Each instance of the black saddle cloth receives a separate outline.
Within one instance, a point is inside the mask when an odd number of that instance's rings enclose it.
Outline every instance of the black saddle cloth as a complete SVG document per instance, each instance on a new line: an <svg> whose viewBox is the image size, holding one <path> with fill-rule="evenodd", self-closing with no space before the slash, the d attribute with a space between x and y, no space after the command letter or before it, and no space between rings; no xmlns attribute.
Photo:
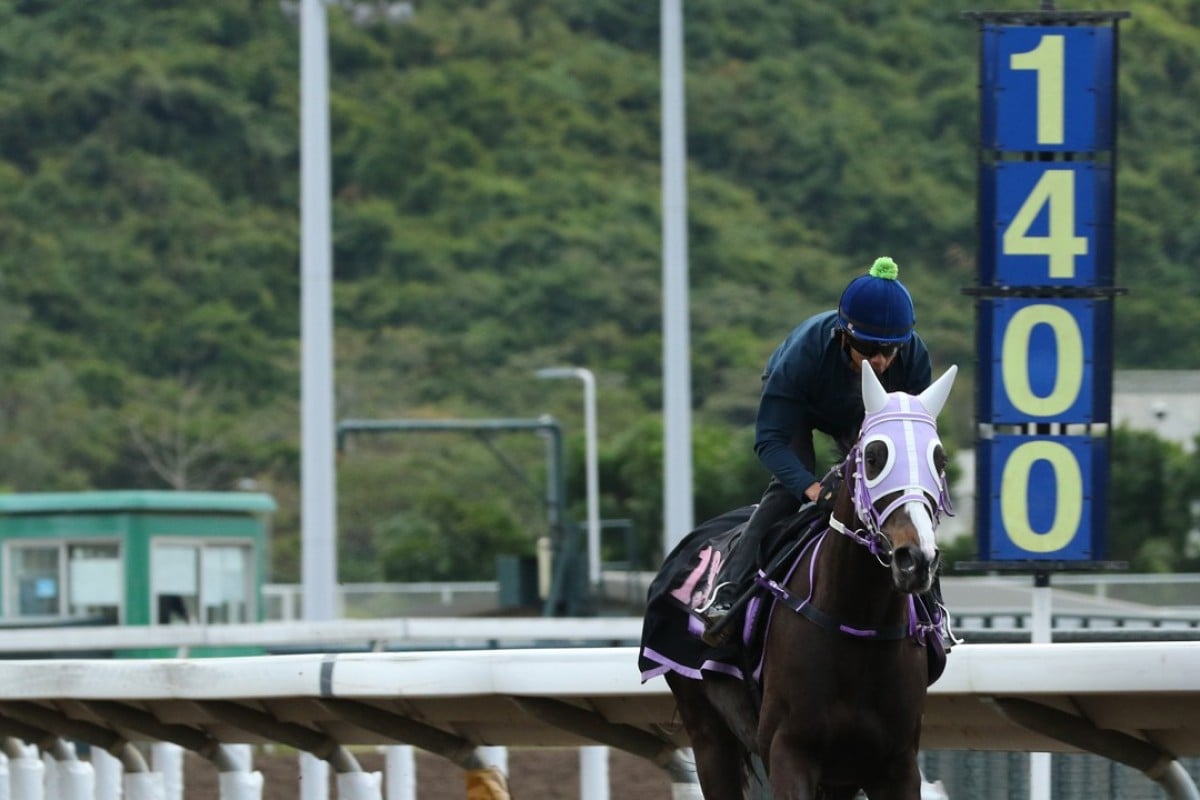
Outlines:
<svg viewBox="0 0 1200 800"><path fill-rule="evenodd" d="M732 548L738 546L755 506L749 505L728 512L703 523L686 537L670 552L649 588L639 658L643 681L670 670L698 680L706 670L742 677L749 677L758 652L759 603L752 601L746 613L749 624L743 624L742 636L735 636L723 647L711 647L700 638L703 627L696 615L710 600L718 579L742 584L750 576L719 574ZM768 532L762 547L762 560L768 564L784 545L811 532L822 515L813 505L807 505L775 526Z"/></svg>

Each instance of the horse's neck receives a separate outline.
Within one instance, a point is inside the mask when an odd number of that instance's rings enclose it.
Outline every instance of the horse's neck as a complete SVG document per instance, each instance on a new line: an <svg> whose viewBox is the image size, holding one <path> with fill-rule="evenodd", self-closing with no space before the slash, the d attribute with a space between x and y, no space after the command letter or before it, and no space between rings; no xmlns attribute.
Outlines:
<svg viewBox="0 0 1200 800"><path fill-rule="evenodd" d="M863 628L882 627L898 624L904 617L904 596L894 589L890 572L866 547L831 529L826 534L819 552L814 556L817 560L813 574L814 583L812 596L818 608L848 624ZM856 520L846 524L852 530L860 525Z"/></svg>

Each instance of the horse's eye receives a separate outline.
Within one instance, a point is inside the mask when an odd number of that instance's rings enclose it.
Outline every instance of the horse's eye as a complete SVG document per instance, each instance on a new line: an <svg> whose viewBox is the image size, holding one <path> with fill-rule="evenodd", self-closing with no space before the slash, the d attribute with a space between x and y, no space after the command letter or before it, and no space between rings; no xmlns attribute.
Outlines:
<svg viewBox="0 0 1200 800"><path fill-rule="evenodd" d="M941 444L939 444L935 447L933 455L934 464L937 474L943 472L947 463L947 458L944 450Z"/></svg>
<svg viewBox="0 0 1200 800"><path fill-rule="evenodd" d="M864 460L868 477L873 478L879 474L886 464L888 459L888 450L887 446L884 442L876 440L869 443L864 451Z"/></svg>

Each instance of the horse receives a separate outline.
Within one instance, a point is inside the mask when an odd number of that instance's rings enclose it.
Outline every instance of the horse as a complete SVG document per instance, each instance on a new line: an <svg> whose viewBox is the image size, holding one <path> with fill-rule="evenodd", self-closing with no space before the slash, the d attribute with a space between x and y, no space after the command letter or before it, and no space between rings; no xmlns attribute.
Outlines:
<svg viewBox="0 0 1200 800"><path fill-rule="evenodd" d="M917 614L918 596L930 590L940 562L934 534L941 514L949 511L945 474L946 455L937 435L936 419L949 394L957 369L954 365L921 394L887 393L866 361L861 370L865 415L858 439L842 464L843 479L826 526L803 545L779 580L760 570L757 581L767 592L762 650L756 675L732 676L728 670L664 670L682 724L692 744L701 790L711 800L743 797L754 769L752 755L760 758L775 800L849 800L862 791L872 800L919 800L922 780L917 757L927 686L941 672L929 650L944 658L938 608Z"/></svg>

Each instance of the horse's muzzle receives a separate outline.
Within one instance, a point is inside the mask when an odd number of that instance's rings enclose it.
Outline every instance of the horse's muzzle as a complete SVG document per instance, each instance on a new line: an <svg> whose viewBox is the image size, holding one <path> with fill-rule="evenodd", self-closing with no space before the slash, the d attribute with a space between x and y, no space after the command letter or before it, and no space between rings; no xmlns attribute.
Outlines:
<svg viewBox="0 0 1200 800"><path fill-rule="evenodd" d="M931 561L916 545L903 545L893 549L891 566L893 581L896 587L900 592L919 594L929 590L936 567L937 556Z"/></svg>

